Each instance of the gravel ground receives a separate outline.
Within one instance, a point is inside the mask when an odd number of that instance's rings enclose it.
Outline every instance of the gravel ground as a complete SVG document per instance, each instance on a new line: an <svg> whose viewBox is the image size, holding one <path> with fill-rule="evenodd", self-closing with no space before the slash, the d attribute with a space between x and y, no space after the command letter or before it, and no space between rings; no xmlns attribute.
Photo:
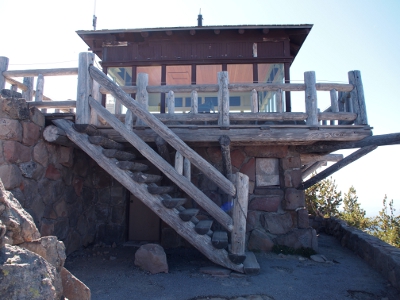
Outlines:
<svg viewBox="0 0 400 300"><path fill-rule="evenodd" d="M184 249L166 250L169 267L169 274L164 273L153 275L140 269L134 265L134 253L137 248L133 247L92 247L75 252L68 257L65 265L68 270L86 284L91 290L93 300L112 299L156 299L175 300L202 299L218 300L232 299L262 300L273 299L277 300L324 299L396 300L400 299L400 292L393 288L383 277L350 251L340 246L339 242L330 236L319 235L319 253L325 256L329 262L321 263L295 256L278 255L271 253L255 253L262 270L258 275L244 275L232 272L229 276L213 276L200 272L201 267L215 266L194 248Z"/></svg>

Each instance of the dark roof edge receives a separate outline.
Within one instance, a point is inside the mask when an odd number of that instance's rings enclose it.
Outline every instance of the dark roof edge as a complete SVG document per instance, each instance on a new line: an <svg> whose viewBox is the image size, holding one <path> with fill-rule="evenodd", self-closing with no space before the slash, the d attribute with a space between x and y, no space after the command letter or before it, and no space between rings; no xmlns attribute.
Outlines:
<svg viewBox="0 0 400 300"><path fill-rule="evenodd" d="M170 27L148 28L126 29L113 29L91 30L77 30L76 33L79 34L97 34L129 32L139 32L148 31L146 32L155 31L172 31L195 30L213 30L218 29L222 30L233 29L310 29L314 26L311 24L301 24L297 25L230 25L208 26L203 26L181 27Z"/></svg>

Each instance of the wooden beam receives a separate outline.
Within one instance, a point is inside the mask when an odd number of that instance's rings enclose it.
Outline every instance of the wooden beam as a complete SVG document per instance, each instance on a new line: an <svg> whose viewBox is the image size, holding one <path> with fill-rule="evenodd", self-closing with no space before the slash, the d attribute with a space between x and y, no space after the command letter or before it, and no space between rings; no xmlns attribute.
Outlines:
<svg viewBox="0 0 400 300"><path fill-rule="evenodd" d="M94 62L94 54L92 53L83 52L79 54L78 80L77 92L76 115L76 124L89 124L91 119L90 107L88 101L88 97L92 94L93 81L89 73L89 68Z"/></svg>
<svg viewBox="0 0 400 300"><path fill-rule="evenodd" d="M68 109L76 107L76 101L74 100L70 100L66 101L52 101L32 102L28 102L28 106L30 107L45 108L49 108Z"/></svg>
<svg viewBox="0 0 400 300"><path fill-rule="evenodd" d="M306 85L305 94L305 100L306 112L308 115L306 122L307 125L312 126L317 126L318 124L318 113L317 96L315 84L316 83L315 72L311 71L309 72L305 72L304 75L305 87Z"/></svg>
<svg viewBox="0 0 400 300"><path fill-rule="evenodd" d="M43 138L48 142L68 147L73 147L77 148L77 147L67 136L64 130L61 129L56 126L52 125L49 125L44 129L43 134Z"/></svg>
<svg viewBox="0 0 400 300"><path fill-rule="evenodd" d="M4 72L8 69L9 59L6 57L0 56L0 90L4 89L5 88L6 78L4 74Z"/></svg>
<svg viewBox="0 0 400 300"><path fill-rule="evenodd" d="M22 92L22 97L28 102L32 101L33 95L33 91L34 77L24 77L23 79L23 83L27 88L27 90Z"/></svg>
<svg viewBox="0 0 400 300"><path fill-rule="evenodd" d="M223 170L224 174L228 179L231 174L232 176L232 168L230 150L230 139L228 136L224 135L220 137L219 141L221 149L222 156Z"/></svg>
<svg viewBox="0 0 400 300"><path fill-rule="evenodd" d="M257 92L254 88L251 92L251 112L254 113L258 113L259 110L258 105L258 97Z"/></svg>
<svg viewBox="0 0 400 300"><path fill-rule="evenodd" d="M345 149L360 148L373 145L380 146L389 145L400 144L400 133L393 133L391 134L377 135L373 136L369 136L363 139L357 141L341 142L318 142L314 144L306 146L297 146L296 151L303 153L328 153L336 151L341 149Z"/></svg>
<svg viewBox="0 0 400 300"><path fill-rule="evenodd" d="M360 149L351 154L342 160L331 166L302 184L300 188L302 190L304 190L308 188L329 176L346 166L367 154L376 149L379 146L373 145L371 146L367 146Z"/></svg>
<svg viewBox="0 0 400 300"><path fill-rule="evenodd" d="M44 80L44 76L41 74L39 74L37 79L37 83L35 97L35 102L39 102L43 101L43 96Z"/></svg>
<svg viewBox="0 0 400 300"><path fill-rule="evenodd" d="M319 161L310 165L302 171L302 178L303 180L309 176L313 173L317 171L320 167L325 166L327 165L326 161Z"/></svg>
<svg viewBox="0 0 400 300"><path fill-rule="evenodd" d="M110 90L115 98L120 99L124 105L140 118L144 120L147 125L153 129L159 135L178 151L200 170L218 186L227 193L233 196L236 194L236 190L232 183L228 180L217 170L213 167L203 158L189 147L173 132L149 112L142 107L122 90L103 73L92 66L90 68L90 73L95 80L97 81L103 86Z"/></svg>
<svg viewBox="0 0 400 300"><path fill-rule="evenodd" d="M326 155L316 154L304 154L304 153L300 155L302 165L307 165L320 161L332 161L337 162L343 159L343 155L341 154L330 154Z"/></svg>
<svg viewBox="0 0 400 300"><path fill-rule="evenodd" d="M168 148L168 145L164 139L163 139L159 136L158 135L155 139L155 143L157 147L159 155L166 161L167 161L171 166L172 162Z"/></svg>
<svg viewBox="0 0 400 300"><path fill-rule="evenodd" d="M349 83L354 86L354 89L350 92L353 105L354 113L358 114L355 124L364 125L368 124L367 113L364 95L364 92L362 83L360 71L350 71L349 73L348 71Z"/></svg>
<svg viewBox="0 0 400 300"><path fill-rule="evenodd" d="M170 179L174 182L187 194L201 206L223 226L229 231L232 231L232 218L223 211L211 200L185 177L181 175L168 163L162 158L140 138L132 132L127 130L123 123L122 123L96 101L90 97L89 101L92 108L96 110L100 116L106 120L132 145L145 157Z"/></svg>
<svg viewBox="0 0 400 300"><path fill-rule="evenodd" d="M136 100L139 106L143 109L147 111L148 111L148 93L146 89L146 88L148 84L148 74L144 73L139 73L137 79L137 87ZM146 124L143 119L137 118L136 121L136 126L141 127L146 125Z"/></svg>
<svg viewBox="0 0 400 300"><path fill-rule="evenodd" d="M78 68L59 68L55 69L42 69L20 70L12 70L3 72L3 76L8 77L35 77L41 74L44 76L57 76L74 75L78 75Z"/></svg>
<svg viewBox="0 0 400 300"><path fill-rule="evenodd" d="M198 95L197 91L193 90L192 92L191 90L191 114L195 114L194 115L198 114Z"/></svg>
<svg viewBox="0 0 400 300"><path fill-rule="evenodd" d="M221 71L223 72L218 72L219 92L218 90L218 124L222 127L229 127L230 123L229 116L229 91L228 87L229 81L228 72L226 71Z"/></svg>

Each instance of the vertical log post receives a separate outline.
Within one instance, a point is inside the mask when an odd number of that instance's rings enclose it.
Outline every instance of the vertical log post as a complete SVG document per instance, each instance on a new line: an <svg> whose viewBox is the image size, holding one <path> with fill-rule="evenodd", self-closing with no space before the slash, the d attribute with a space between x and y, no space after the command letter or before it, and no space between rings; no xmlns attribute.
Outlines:
<svg viewBox="0 0 400 300"><path fill-rule="evenodd" d="M223 170L224 174L228 179L231 174L232 176L232 168L230 150L230 142L231 142L229 137L225 135L224 135L219 138L219 142L221 147L222 160L223 166Z"/></svg>
<svg viewBox="0 0 400 300"><path fill-rule="evenodd" d="M308 115L306 122L306 125L311 126L318 126L318 116L317 97L317 93L315 83L316 85L316 78L315 73L314 71L304 72L305 90L305 96L306 112Z"/></svg>
<svg viewBox="0 0 400 300"><path fill-rule="evenodd" d="M354 87L352 91L350 92L353 105L354 112L357 113L357 117L355 121L355 124L360 125L367 125L368 123L366 107L364 93L363 88L360 71L354 70L356 71L352 71L348 72L349 83L353 85Z"/></svg>
<svg viewBox="0 0 400 300"><path fill-rule="evenodd" d="M18 85L16 84L12 84L10 90L14 92L17 92L18 90Z"/></svg>
<svg viewBox="0 0 400 300"><path fill-rule="evenodd" d="M231 260L235 263L242 263L245 258L245 249L246 227L246 222L248 206L249 177L246 175L239 172L231 176L231 181L236 185L237 194L234 199L233 212L232 216L233 220L233 229L231 235L231 247L230 251L232 255Z"/></svg>
<svg viewBox="0 0 400 300"><path fill-rule="evenodd" d="M184 160L182 155L181 153L177 151L175 155L175 169L178 173L182 175L183 173L183 160Z"/></svg>
<svg viewBox="0 0 400 300"><path fill-rule="evenodd" d="M22 92L22 97L28 102L32 101L33 95L33 91L34 77L24 77L23 80L23 84L27 86L27 90Z"/></svg>
<svg viewBox="0 0 400 300"><path fill-rule="evenodd" d="M218 114L219 112L218 125L222 127L220 128L225 128L229 127L230 123L229 116L229 91L228 87L229 81L228 72L226 71L222 71L224 72L218 72L218 81L219 85L218 98Z"/></svg>
<svg viewBox="0 0 400 300"><path fill-rule="evenodd" d="M36 88L35 97L35 102L42 102L43 100L44 79L44 76L41 74L39 74L37 78ZM47 109L43 108L45 109L41 109L42 114L47 112Z"/></svg>
<svg viewBox="0 0 400 300"><path fill-rule="evenodd" d="M257 113L258 111L258 97L257 92L254 88L251 92L251 112L253 113Z"/></svg>
<svg viewBox="0 0 400 300"><path fill-rule="evenodd" d="M282 89L278 89L276 95L276 108L277 106L276 112L281 113L283 113L283 99L282 94L283 96Z"/></svg>
<svg viewBox="0 0 400 300"><path fill-rule="evenodd" d="M191 180L191 165L190 161L186 158L184 158L183 163L183 174L190 182Z"/></svg>
<svg viewBox="0 0 400 300"><path fill-rule="evenodd" d="M174 93L173 91L169 91L167 94L167 102L168 114L174 114L175 112L175 98Z"/></svg>
<svg viewBox="0 0 400 300"><path fill-rule="evenodd" d="M196 114L198 113L198 95L197 91L193 90L191 93L191 113Z"/></svg>
<svg viewBox="0 0 400 300"><path fill-rule="evenodd" d="M91 116L90 108L89 103L89 96L91 95L93 86L93 80L89 73L89 68L94 62L94 53L83 52L79 54L78 77L77 97L76 106L76 124L90 124Z"/></svg>
<svg viewBox="0 0 400 300"><path fill-rule="evenodd" d="M147 90L148 80L148 74L144 73L139 73L137 79L137 88L136 99L138 103L143 109L148 110L148 94ZM136 122L136 126L140 128L140 127L144 127L146 125L144 121L138 118L137 118Z"/></svg>
<svg viewBox="0 0 400 300"><path fill-rule="evenodd" d="M5 87L6 82L6 78L3 76L3 72L8 70L9 59L6 57L0 56L0 90L4 89Z"/></svg>
<svg viewBox="0 0 400 300"><path fill-rule="evenodd" d="M330 89L331 106L331 111L334 113L338 113L339 111L338 97L337 92L335 89L332 89L331 91ZM334 125L336 124L336 120L331 120L330 123L330 125Z"/></svg>
<svg viewBox="0 0 400 300"><path fill-rule="evenodd" d="M115 115L119 115L122 114L122 106L121 102L117 99L115 100L114 109L114 113Z"/></svg>
<svg viewBox="0 0 400 300"><path fill-rule="evenodd" d="M159 153L161 157L171 165L172 165L171 160L170 154L168 148L166 141L159 136L157 136L157 138L155 140L156 145Z"/></svg>
<svg viewBox="0 0 400 300"><path fill-rule="evenodd" d="M100 85L97 81L93 81L92 91L91 94L93 99L94 99L101 104L102 100L102 95L100 91ZM93 126L98 126L100 123L97 112L95 110L91 110L90 120L90 124L95 125Z"/></svg>

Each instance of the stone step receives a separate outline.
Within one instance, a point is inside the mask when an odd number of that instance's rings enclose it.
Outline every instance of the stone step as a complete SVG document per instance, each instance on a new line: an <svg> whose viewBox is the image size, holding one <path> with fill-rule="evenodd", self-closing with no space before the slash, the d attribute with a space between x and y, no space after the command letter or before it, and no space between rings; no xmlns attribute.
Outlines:
<svg viewBox="0 0 400 300"><path fill-rule="evenodd" d="M207 234L209 230L210 230L213 223L213 220L202 220L198 222L195 227L195 230L198 234L203 235Z"/></svg>
<svg viewBox="0 0 400 300"><path fill-rule="evenodd" d="M153 183L161 181L163 177L158 175L148 174L140 172L135 172L130 175L133 180L139 183Z"/></svg>
<svg viewBox="0 0 400 300"><path fill-rule="evenodd" d="M114 158L118 160L125 161L131 161L135 159L136 157L136 155L132 153L127 152L114 149L103 149L102 151L103 155L104 155L109 158Z"/></svg>
<svg viewBox="0 0 400 300"><path fill-rule="evenodd" d="M199 209L196 209L192 208L190 209L186 209L182 211L179 213L179 217L185 222L187 222L191 220L191 218L197 215L199 211Z"/></svg>
<svg viewBox="0 0 400 300"><path fill-rule="evenodd" d="M253 275L254 274L258 274L260 270L260 266L253 252L247 251L246 254L246 258L244 262L243 261L244 270L245 274Z"/></svg>
<svg viewBox="0 0 400 300"><path fill-rule="evenodd" d="M228 237L227 232L223 231L215 231L213 234L212 239L212 243L215 248L219 249L223 249L227 247L228 245Z"/></svg>

